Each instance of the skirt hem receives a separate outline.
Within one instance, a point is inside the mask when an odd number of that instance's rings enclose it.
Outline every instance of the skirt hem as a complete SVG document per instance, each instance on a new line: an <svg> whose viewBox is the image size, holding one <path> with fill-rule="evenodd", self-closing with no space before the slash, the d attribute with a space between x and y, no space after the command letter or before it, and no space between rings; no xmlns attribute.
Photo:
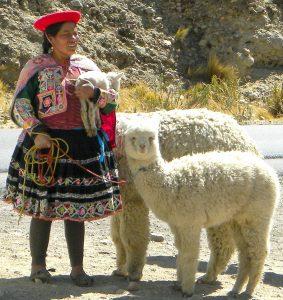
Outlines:
<svg viewBox="0 0 283 300"><path fill-rule="evenodd" d="M40 216L32 214L33 213L22 212L22 216L27 216L38 219L48 221L58 221L62 220L62 221L66 220L79 222L92 221L98 220L106 218L110 216L113 216L119 213L123 210L122 206L121 208L119 208L113 212L108 213L101 216L99 216L83 219L68 217L70 216L64 217L53 217L55 218L50 217ZM8 205L11 204L11 200L5 200L4 198L3 202ZM19 214L21 213L20 209L14 208L12 209Z"/></svg>

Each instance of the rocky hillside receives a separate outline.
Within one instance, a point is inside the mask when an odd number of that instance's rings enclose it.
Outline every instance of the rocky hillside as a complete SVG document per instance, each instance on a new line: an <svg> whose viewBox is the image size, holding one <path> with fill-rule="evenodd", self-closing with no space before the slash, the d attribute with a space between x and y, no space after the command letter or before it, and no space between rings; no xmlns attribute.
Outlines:
<svg viewBox="0 0 283 300"><path fill-rule="evenodd" d="M17 78L21 68L29 58L41 52L41 34L35 31L32 26L33 21L40 15L57 10L70 9L77 9L82 11L83 19L79 27L81 38L79 52L93 58L104 71L113 70L123 70L126 75L128 85L138 80L144 80L152 84L159 79L189 83L187 72L189 67L195 67L205 63L210 53L216 53L222 62L237 66L243 78L249 82L242 88L247 97L254 100L265 96L275 84L282 82L283 66L283 0L221 0L217 1L203 0L66 0L59 1L30 0L0 0L0 79L12 85Z"/></svg>

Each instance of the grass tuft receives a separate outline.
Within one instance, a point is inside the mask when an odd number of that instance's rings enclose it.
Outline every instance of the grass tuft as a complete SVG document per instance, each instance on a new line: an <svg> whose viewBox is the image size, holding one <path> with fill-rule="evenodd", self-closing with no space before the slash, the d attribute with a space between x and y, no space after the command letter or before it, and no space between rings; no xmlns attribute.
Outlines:
<svg viewBox="0 0 283 300"><path fill-rule="evenodd" d="M220 79L232 80L236 80L238 77L238 72L233 66L229 65L222 64L215 54L211 54L208 59L207 65L194 68L189 68L188 71L188 75L193 79L199 79L206 82L211 82L213 77L214 76L215 76Z"/></svg>
<svg viewBox="0 0 283 300"><path fill-rule="evenodd" d="M181 109L200 108L206 108L214 111L218 111L232 115L240 122L242 122L253 119L272 119L271 115L266 109L257 107L242 100L239 83L239 79L220 79L216 76L212 76L211 83L198 83L188 90L183 90L178 87L168 86L166 89L164 86L154 89L141 82L131 87L126 88L122 90L120 95L122 100L119 106L119 111L128 112L147 112L159 110Z"/></svg>
<svg viewBox="0 0 283 300"><path fill-rule="evenodd" d="M3 83L4 82L0 80L0 119L0 123L5 124L8 122L9 118L9 109L12 97L7 85Z"/></svg>
<svg viewBox="0 0 283 300"><path fill-rule="evenodd" d="M185 27L181 26L177 31L175 35L175 40L178 41L183 42L187 36L190 30L190 28L189 27Z"/></svg>
<svg viewBox="0 0 283 300"><path fill-rule="evenodd" d="M281 87L277 86L275 86L270 97L268 98L267 102L269 109L270 113L275 117L282 117L283 115L283 83Z"/></svg>

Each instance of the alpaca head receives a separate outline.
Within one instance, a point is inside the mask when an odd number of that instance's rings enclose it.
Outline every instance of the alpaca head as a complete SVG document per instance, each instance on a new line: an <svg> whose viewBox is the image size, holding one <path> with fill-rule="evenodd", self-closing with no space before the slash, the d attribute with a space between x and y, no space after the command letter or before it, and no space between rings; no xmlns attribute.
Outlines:
<svg viewBox="0 0 283 300"><path fill-rule="evenodd" d="M106 73L104 73L100 71L87 71L89 72L82 73L78 78L76 81L76 87L88 85L93 87L97 87L101 89L107 90L110 89L110 81L107 77Z"/></svg>
<svg viewBox="0 0 283 300"><path fill-rule="evenodd" d="M125 143L125 151L127 156L135 160L142 161L146 161L149 163L155 160L160 155L159 151L158 132L158 126L157 122L148 121L141 118L140 121L135 120L135 124L130 124L125 133L124 139Z"/></svg>
<svg viewBox="0 0 283 300"><path fill-rule="evenodd" d="M117 93L119 91L120 87L121 79L124 79L125 77L124 73L120 72L108 72L107 74L106 72L106 77L110 83L110 88L114 89Z"/></svg>
<svg viewBox="0 0 283 300"><path fill-rule="evenodd" d="M89 72L82 73L78 78L76 81L76 86L89 85L98 87L98 88L106 90L113 89L117 92L119 91L121 82L121 79L125 77L123 73L119 72L110 72L106 73L99 71L87 71Z"/></svg>

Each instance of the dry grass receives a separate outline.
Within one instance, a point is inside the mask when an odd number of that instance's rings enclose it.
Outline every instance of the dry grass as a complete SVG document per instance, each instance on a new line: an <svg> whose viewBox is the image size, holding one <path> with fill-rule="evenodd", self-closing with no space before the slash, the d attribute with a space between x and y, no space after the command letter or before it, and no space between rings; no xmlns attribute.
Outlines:
<svg viewBox="0 0 283 300"><path fill-rule="evenodd" d="M211 82L213 77L214 76L215 76L220 79L231 80L236 80L238 77L238 72L233 66L229 65L222 64L215 54L211 54L208 59L207 65L194 68L189 68L188 70L188 74L190 78L194 80L194 79L199 80L206 82Z"/></svg>
<svg viewBox="0 0 283 300"><path fill-rule="evenodd" d="M260 119L271 120L274 116L278 116L282 115L282 89L276 88L270 100L270 112L266 109L258 107L243 101L241 97L239 86L239 80L235 78L225 79L220 79L216 76L212 76L211 83L198 83L188 90L184 90L181 86L168 85L157 83L155 88L151 88L146 84L142 82L127 88L122 89L120 93L120 101L118 111L127 112L147 112L161 110L201 108L207 108L211 110L218 111L232 115L241 123L247 120ZM7 86L0 80L0 125L6 125L9 121L8 112L12 95Z"/></svg>
<svg viewBox="0 0 283 300"><path fill-rule="evenodd" d="M162 88L158 87L154 89L142 82L127 88L122 89L120 95L121 100L119 104L119 111L130 112L147 112L159 110L168 110L178 108L179 104L175 102L178 101L181 95L177 93L179 92L172 86L168 86L168 88Z"/></svg>
<svg viewBox="0 0 283 300"><path fill-rule="evenodd" d="M198 83L188 90L182 90L178 87L169 86L165 89L164 87L153 89L143 83L136 84L136 85L122 90L121 95L122 100L119 107L119 111L128 112L147 112L159 110L181 109L200 108L207 108L214 111L218 111L232 115L240 122L242 121L254 119L271 119L272 117L266 109L257 107L242 101L239 86L239 79L222 80L213 75L211 83Z"/></svg>
<svg viewBox="0 0 283 300"><path fill-rule="evenodd" d="M183 42L187 36L190 30L190 28L188 27L182 27L184 26L180 27L177 31L175 35L175 40L178 41Z"/></svg>
<svg viewBox="0 0 283 300"><path fill-rule="evenodd" d="M5 124L8 122L9 118L9 109L12 97L12 95L8 88L7 84L6 86L0 79L0 118L0 123Z"/></svg>
<svg viewBox="0 0 283 300"><path fill-rule="evenodd" d="M277 86L274 87L272 94L268 99L267 102L269 109L270 113L275 117L282 117L283 115L283 83L281 87Z"/></svg>

